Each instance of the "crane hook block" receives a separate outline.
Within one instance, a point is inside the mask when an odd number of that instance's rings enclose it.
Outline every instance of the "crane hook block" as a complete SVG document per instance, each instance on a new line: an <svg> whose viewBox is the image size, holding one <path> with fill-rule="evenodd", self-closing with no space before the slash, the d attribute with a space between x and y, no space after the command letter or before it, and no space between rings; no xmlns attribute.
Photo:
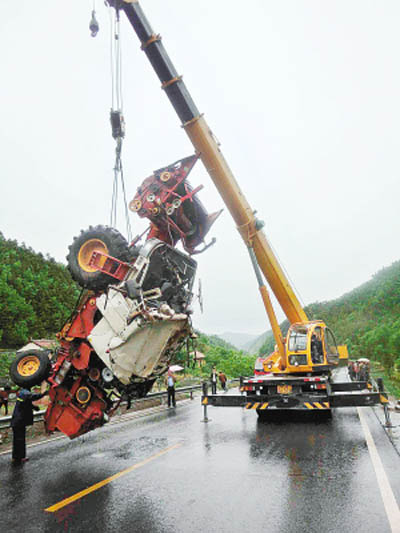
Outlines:
<svg viewBox="0 0 400 533"><path fill-rule="evenodd" d="M121 111L115 110L111 110L110 114L110 118L112 129L112 135L114 139L123 138L125 135L125 123L124 118Z"/></svg>
<svg viewBox="0 0 400 533"><path fill-rule="evenodd" d="M89 26L90 32L91 30L91 36L95 38L99 30L99 26L96 16L95 10L93 10Z"/></svg>

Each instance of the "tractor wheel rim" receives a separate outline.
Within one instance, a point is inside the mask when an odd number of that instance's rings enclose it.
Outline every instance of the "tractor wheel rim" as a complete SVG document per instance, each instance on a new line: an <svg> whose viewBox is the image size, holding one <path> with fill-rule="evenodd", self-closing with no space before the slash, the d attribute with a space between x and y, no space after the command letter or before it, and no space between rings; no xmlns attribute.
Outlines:
<svg viewBox="0 0 400 533"><path fill-rule="evenodd" d="M18 373L22 376L27 377L34 375L38 370L40 366L40 359L36 356L27 356L22 358L20 362L18 363L17 368Z"/></svg>
<svg viewBox="0 0 400 533"><path fill-rule="evenodd" d="M78 255L78 263L80 268L84 271L89 273L93 273L99 270L97 267L90 265L90 262L93 252L99 252L108 255L108 248L102 240L98 239L90 239L83 244L80 249ZM105 263L106 258L102 258L100 262L100 267Z"/></svg>

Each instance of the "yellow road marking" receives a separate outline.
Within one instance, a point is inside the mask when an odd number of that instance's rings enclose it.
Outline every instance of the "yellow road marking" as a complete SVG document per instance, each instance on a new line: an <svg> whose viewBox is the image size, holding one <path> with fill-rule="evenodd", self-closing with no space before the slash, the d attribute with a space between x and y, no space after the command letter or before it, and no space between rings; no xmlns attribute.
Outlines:
<svg viewBox="0 0 400 533"><path fill-rule="evenodd" d="M259 402L255 402L257 403L254 403L252 407L251 408L251 409L255 409L259 407L258 406L261 404Z"/></svg>
<svg viewBox="0 0 400 533"><path fill-rule="evenodd" d="M130 467L91 486L59 502L43 510L47 512L55 512L62 508L79 499L99 489L118 478L127 474L145 465L155 459L181 446L183 444L178 443L155 454L140 462L135 464Z"/></svg>
<svg viewBox="0 0 400 533"><path fill-rule="evenodd" d="M324 409L324 407L318 402L314 402L314 405L318 407L320 409Z"/></svg>
<svg viewBox="0 0 400 533"><path fill-rule="evenodd" d="M323 404L326 408L330 408L330 406L329 402L323 402Z"/></svg>
<svg viewBox="0 0 400 533"><path fill-rule="evenodd" d="M314 408L310 403L306 402L304 404L308 409L312 409Z"/></svg>
<svg viewBox="0 0 400 533"><path fill-rule="evenodd" d="M267 408L268 404L269 403L264 403L260 409L263 410Z"/></svg>
<svg viewBox="0 0 400 533"><path fill-rule="evenodd" d="M245 409L250 409L252 405L251 403L247 403L245 407Z"/></svg>

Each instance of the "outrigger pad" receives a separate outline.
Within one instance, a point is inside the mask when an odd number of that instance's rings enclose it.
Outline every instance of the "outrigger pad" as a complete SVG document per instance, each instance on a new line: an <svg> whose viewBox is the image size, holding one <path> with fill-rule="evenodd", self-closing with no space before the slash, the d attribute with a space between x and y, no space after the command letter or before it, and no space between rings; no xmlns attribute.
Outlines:
<svg viewBox="0 0 400 533"><path fill-rule="evenodd" d="M200 156L193 155L177 161L165 167L154 171L153 175L145 179L138 189L134 198L128 206L141 217L149 219L151 223L150 231L147 238L156 238L174 247L180 239L184 248L189 254L198 253L195 249L203 242L206 235L217 218L221 214L221 210L209 215L196 195L204 187L201 185L194 189L186 179Z"/></svg>

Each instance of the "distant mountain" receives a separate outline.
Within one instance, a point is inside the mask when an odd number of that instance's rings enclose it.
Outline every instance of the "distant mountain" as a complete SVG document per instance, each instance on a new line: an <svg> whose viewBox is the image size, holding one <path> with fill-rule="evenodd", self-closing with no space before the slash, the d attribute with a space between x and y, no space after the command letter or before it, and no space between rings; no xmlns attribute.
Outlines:
<svg viewBox="0 0 400 533"><path fill-rule="evenodd" d="M196 329L196 334L201 337L206 344L212 347L220 347L224 348L228 350L237 350L237 347L236 347L232 344L221 338L221 336L215 335L209 335L204 333L197 330Z"/></svg>
<svg viewBox="0 0 400 533"><path fill-rule="evenodd" d="M226 332L217 336L226 341L234 346L239 349L243 349L247 351L245 346L255 341L258 337L258 335L245 333L233 332Z"/></svg>
<svg viewBox="0 0 400 533"><path fill-rule="evenodd" d="M258 336L254 339L245 344L242 349L251 354L256 354L258 353L260 349L264 344L270 337L273 338L272 332L273 331L269 330L265 332Z"/></svg>

